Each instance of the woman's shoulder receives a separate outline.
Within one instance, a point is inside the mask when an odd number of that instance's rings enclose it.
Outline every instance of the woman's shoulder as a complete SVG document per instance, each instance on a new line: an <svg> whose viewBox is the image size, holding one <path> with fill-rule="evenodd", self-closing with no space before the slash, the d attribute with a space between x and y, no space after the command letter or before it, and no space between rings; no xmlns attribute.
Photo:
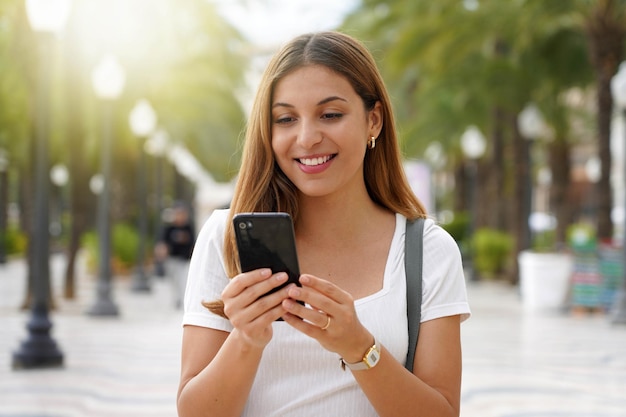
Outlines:
<svg viewBox="0 0 626 417"><path fill-rule="evenodd" d="M198 236L198 241L208 241L218 237L223 238L229 216L230 209L217 209L212 211L208 218L203 223Z"/></svg>
<svg viewBox="0 0 626 417"><path fill-rule="evenodd" d="M432 219L428 219L425 225L424 234L424 248L425 256L433 259L437 259L445 263L456 264L460 264L462 259L460 248L458 244L450 234L439 224Z"/></svg>
<svg viewBox="0 0 626 417"><path fill-rule="evenodd" d="M208 221L218 222L223 223L228 219L230 213L230 209L228 208L224 208L222 209L216 209L212 211L207 220Z"/></svg>
<svg viewBox="0 0 626 417"><path fill-rule="evenodd" d="M451 251L449 250L458 251L459 249L457 243L451 235L432 217L426 217L424 220L423 236L424 248L425 251L432 251L430 250L439 251L439 250L446 251ZM406 224L407 220L404 216L398 214L399 219Z"/></svg>
<svg viewBox="0 0 626 417"><path fill-rule="evenodd" d="M204 226L209 225L215 226L216 225L225 225L226 221L228 218L231 209L225 208L227 209L217 209L213 210L205 221Z"/></svg>
<svg viewBox="0 0 626 417"><path fill-rule="evenodd" d="M458 246L456 242L449 232L442 227L441 225L431 218L427 218L425 222L424 231L424 239L440 245L452 245L456 248Z"/></svg>

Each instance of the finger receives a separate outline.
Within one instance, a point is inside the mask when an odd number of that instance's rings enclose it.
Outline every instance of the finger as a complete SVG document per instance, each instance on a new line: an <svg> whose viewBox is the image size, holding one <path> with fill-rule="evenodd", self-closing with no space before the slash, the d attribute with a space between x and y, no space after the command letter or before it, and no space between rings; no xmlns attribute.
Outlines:
<svg viewBox="0 0 626 417"><path fill-rule="evenodd" d="M331 315L325 314L326 318L326 323L324 324L325 325L319 328L324 331L328 329L330 326L332 319Z"/></svg>
<svg viewBox="0 0 626 417"><path fill-rule="evenodd" d="M300 278L301 287L311 288L324 295L334 301L340 303L344 303L350 301L351 297L349 293L346 292L331 282L314 276L313 275L303 274Z"/></svg>
<svg viewBox="0 0 626 417"><path fill-rule="evenodd" d="M232 278L222 293L222 297L235 296L254 284L265 280L271 276L271 269L267 268L263 268L239 274Z"/></svg>
<svg viewBox="0 0 626 417"><path fill-rule="evenodd" d="M253 308L248 309L240 315L239 320L236 319L231 321L235 327L244 326L249 323L255 326L265 327L269 325L286 314L286 312L281 303L279 303L259 314L257 313L264 308L257 309Z"/></svg>
<svg viewBox="0 0 626 417"><path fill-rule="evenodd" d="M354 302L350 293L344 291L332 283L309 275L305 276L301 276L302 287L291 287L288 293L289 298L301 301L309 305L316 310L321 310L332 315L338 314L337 308L341 306L351 306Z"/></svg>
<svg viewBox="0 0 626 417"><path fill-rule="evenodd" d="M307 307L289 298L282 301L282 305L287 312L319 328L326 326L330 315L325 312L315 308Z"/></svg>
<svg viewBox="0 0 626 417"><path fill-rule="evenodd" d="M245 292L253 300L283 284L288 278L287 273L279 273L272 275L271 269L264 268L240 274L231 280L222 293L222 298L231 298L239 295Z"/></svg>
<svg viewBox="0 0 626 417"><path fill-rule="evenodd" d="M289 312L285 312L282 317L284 321L293 327L297 330L307 335L316 339L320 337L324 334L320 327L304 319L300 316Z"/></svg>
<svg viewBox="0 0 626 417"><path fill-rule="evenodd" d="M317 312L320 318L316 324L303 319L299 316L287 311L282 317L285 322L300 332L319 341L324 347L328 349L335 345L337 338L342 338L341 333L333 331L335 323L333 318L329 315L327 315L322 312Z"/></svg>
<svg viewBox="0 0 626 417"><path fill-rule="evenodd" d="M250 288L245 290L240 295L230 299L224 299L225 304L224 311L231 322L241 324L253 321L273 310L272 316L272 320L279 318L285 311L281 304L284 299L288 297L288 292L291 285L270 294L260 296L250 295L254 292Z"/></svg>

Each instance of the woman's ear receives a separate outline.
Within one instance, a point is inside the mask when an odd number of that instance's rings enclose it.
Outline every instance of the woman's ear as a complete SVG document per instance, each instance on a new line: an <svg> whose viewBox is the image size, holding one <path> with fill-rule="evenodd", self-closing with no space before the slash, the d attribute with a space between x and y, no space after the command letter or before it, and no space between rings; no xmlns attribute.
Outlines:
<svg viewBox="0 0 626 417"><path fill-rule="evenodd" d="M380 101L377 101L374 106L372 110L368 112L369 136L378 138L382 129L383 122L382 105Z"/></svg>

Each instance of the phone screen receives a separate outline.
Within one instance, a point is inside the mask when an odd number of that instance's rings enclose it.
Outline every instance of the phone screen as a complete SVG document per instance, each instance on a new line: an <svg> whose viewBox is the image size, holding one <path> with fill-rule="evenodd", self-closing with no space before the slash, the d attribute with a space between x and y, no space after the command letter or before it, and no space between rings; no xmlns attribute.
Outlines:
<svg viewBox="0 0 626 417"><path fill-rule="evenodd" d="M239 256L240 265L243 272L261 268L271 268L273 273L282 272L287 272L289 278L285 284L268 293L276 291L289 283L294 283L300 287L298 279L300 274L295 243L295 235L292 221L289 214L280 212L266 212L262 213L241 213L234 216L233 220Z"/></svg>

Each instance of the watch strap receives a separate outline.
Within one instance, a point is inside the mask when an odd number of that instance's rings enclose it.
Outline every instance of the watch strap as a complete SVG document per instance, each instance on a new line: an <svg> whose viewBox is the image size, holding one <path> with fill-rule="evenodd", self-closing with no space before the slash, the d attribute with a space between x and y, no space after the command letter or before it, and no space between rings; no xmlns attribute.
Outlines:
<svg viewBox="0 0 626 417"><path fill-rule="evenodd" d="M348 363L341 358L342 368L344 371L346 366L353 371L364 370L370 369L377 365L380 359L381 346L375 337L374 343L367 351L360 362L354 363Z"/></svg>

